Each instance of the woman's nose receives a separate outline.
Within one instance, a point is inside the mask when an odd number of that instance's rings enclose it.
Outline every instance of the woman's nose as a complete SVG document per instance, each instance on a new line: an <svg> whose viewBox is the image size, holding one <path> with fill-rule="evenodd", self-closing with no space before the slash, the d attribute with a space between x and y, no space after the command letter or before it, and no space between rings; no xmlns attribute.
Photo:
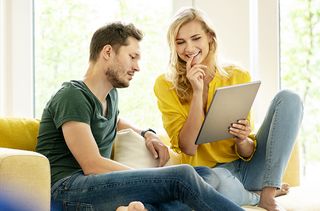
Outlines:
<svg viewBox="0 0 320 211"><path fill-rule="evenodd" d="M194 45L192 43L188 43L187 41L185 48L185 52L188 53L193 53L195 48L194 49Z"/></svg>

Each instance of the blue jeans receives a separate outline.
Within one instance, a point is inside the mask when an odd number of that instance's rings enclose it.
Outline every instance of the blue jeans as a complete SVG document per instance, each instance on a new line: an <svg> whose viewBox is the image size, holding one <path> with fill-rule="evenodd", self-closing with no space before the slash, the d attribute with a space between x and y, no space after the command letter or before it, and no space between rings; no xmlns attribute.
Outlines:
<svg viewBox="0 0 320 211"><path fill-rule="evenodd" d="M53 185L52 190L52 210L113 210L122 205L127 205L132 201L141 201L148 210L175 210L192 209L202 211L202 210L231 211L243 210L235 204L222 196L210 185L203 180L197 173L194 168L188 165L181 165L168 167L114 172L103 174L85 176L81 173L77 173L69 177L60 180Z"/></svg>
<svg viewBox="0 0 320 211"><path fill-rule="evenodd" d="M223 173L219 172L224 170L214 170L220 178L222 184L224 184L222 188L216 188L220 193L237 204L242 204L241 200L247 198L246 191L240 191L243 187L248 190L253 191L257 191L262 190L263 187L273 187L280 188L283 174L290 156L303 116L303 106L300 97L292 92L285 90L279 92L272 101L266 116L261 126L256 135L257 143L256 152L249 162L239 159L232 162L220 165L216 168L224 168L230 171L222 179Z"/></svg>

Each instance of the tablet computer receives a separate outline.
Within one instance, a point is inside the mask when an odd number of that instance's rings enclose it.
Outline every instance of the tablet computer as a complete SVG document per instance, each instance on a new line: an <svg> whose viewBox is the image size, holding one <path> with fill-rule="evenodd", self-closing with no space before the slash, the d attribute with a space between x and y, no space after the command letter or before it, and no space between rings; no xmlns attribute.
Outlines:
<svg viewBox="0 0 320 211"><path fill-rule="evenodd" d="M234 137L228 131L228 127L233 123L240 119L246 119L248 115L257 93L261 83L259 80L252 82L217 88L212 100L205 118L195 142L196 144L200 144L222 140Z"/></svg>

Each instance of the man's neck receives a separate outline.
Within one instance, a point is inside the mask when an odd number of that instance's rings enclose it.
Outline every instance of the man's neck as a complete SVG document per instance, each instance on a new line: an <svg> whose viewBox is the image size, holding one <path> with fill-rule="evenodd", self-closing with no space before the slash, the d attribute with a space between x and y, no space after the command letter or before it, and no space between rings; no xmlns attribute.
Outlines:
<svg viewBox="0 0 320 211"><path fill-rule="evenodd" d="M92 65L91 63L83 80L84 82L93 94L102 102L104 102L108 94L113 87L109 81L107 79L104 74L104 71L100 68L98 64Z"/></svg>

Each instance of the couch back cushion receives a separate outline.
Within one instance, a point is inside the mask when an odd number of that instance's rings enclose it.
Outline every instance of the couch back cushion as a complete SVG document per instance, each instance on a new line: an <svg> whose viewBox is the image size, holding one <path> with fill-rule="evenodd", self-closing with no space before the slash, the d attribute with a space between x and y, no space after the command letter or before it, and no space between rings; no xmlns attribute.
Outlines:
<svg viewBox="0 0 320 211"><path fill-rule="evenodd" d="M37 140L39 125L39 120L34 119L30 118L0 118L0 147L19 149L35 151Z"/></svg>

